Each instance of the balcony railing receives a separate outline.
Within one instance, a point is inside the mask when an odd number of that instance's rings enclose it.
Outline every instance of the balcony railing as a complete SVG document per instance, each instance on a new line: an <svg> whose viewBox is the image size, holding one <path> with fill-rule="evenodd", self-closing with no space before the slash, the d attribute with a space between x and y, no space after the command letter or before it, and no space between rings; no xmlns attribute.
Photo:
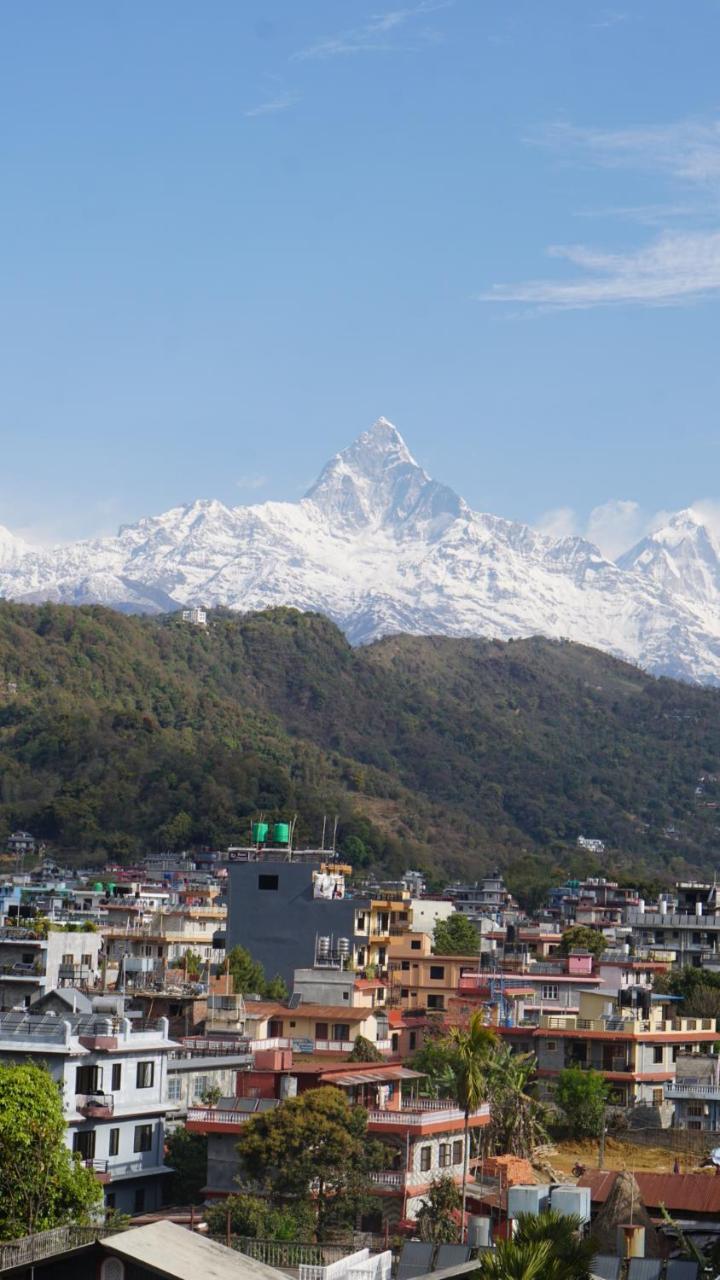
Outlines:
<svg viewBox="0 0 720 1280"><path fill-rule="evenodd" d="M669 1082L664 1085L664 1093L666 1098L720 1100L720 1084L702 1083L689 1080Z"/></svg>
<svg viewBox="0 0 720 1280"><path fill-rule="evenodd" d="M76 1110L88 1118L111 1118L114 1112L114 1098L112 1094L95 1093L91 1094L76 1094Z"/></svg>
<svg viewBox="0 0 720 1280"><path fill-rule="evenodd" d="M442 1123L454 1123L464 1120L464 1113L456 1104L440 1103L432 1107L416 1109L406 1108L396 1111L385 1109L368 1111L368 1120L370 1124L419 1126ZM490 1109L488 1104L484 1104L470 1113L470 1121L478 1119L489 1118Z"/></svg>

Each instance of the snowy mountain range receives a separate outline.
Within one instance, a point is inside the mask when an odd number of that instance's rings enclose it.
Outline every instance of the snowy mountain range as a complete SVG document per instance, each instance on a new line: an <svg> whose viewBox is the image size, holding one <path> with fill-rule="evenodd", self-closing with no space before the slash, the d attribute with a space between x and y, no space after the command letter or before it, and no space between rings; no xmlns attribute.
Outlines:
<svg viewBox="0 0 720 1280"><path fill-rule="evenodd" d="M252 610L280 604L325 612L357 644L394 631L508 638L540 634L583 642L642 665L653 673L720 685L720 543L692 508L678 513L614 563L582 537L550 538L522 524L473 511L453 490L431 479L415 461L394 425L382 418L328 463L303 500L231 508L215 500L200 500L120 528L117 536L46 548L32 548L0 526L0 594L18 601L98 602L123 611L167 611L194 604Z"/></svg>

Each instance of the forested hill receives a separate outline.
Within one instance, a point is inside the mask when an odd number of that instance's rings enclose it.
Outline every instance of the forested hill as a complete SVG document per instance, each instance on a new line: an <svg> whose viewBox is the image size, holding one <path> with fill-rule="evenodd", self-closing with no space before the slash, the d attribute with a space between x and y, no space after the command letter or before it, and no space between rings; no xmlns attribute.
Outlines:
<svg viewBox="0 0 720 1280"><path fill-rule="evenodd" d="M325 617L282 609L248 615L211 614L207 631L181 622L178 617L129 617L98 607L26 606L1 602L0 607L0 835L19 825L67 850L115 858L158 847L223 846L246 838L251 814L298 815L301 839L318 839L324 812L340 815L339 846L358 865L381 864L392 873L411 863L464 875L497 864L530 875L533 868L594 869L574 848L578 834L604 839L609 847L603 869L675 875L713 866L720 816L720 783L720 692L656 679L590 648L538 639L510 642L398 636L355 650Z"/></svg>

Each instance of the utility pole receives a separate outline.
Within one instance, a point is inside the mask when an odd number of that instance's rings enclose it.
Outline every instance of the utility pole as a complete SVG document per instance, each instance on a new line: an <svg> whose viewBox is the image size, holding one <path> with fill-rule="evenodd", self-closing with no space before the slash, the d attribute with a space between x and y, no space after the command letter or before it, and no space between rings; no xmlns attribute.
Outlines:
<svg viewBox="0 0 720 1280"><path fill-rule="evenodd" d="M603 1105L601 1128L598 1157L598 1169L602 1170L604 1166L605 1144L607 1121L607 1113L606 1106Z"/></svg>

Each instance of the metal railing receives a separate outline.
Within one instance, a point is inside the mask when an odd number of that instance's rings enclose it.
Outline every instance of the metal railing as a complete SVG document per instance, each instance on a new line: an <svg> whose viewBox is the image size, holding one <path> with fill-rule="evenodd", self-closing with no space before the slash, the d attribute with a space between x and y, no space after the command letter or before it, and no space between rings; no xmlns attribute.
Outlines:
<svg viewBox="0 0 720 1280"><path fill-rule="evenodd" d="M368 1110L368 1122L376 1124L419 1126L428 1124L445 1123L454 1123L464 1120L464 1112L457 1106L452 1104L448 1106L418 1111L404 1110L400 1111L384 1110ZM489 1118L490 1112L489 1104L483 1104L478 1108L470 1113L470 1120L485 1118Z"/></svg>
<svg viewBox="0 0 720 1280"><path fill-rule="evenodd" d="M692 1081L675 1081L666 1083L664 1087L665 1097L672 1097L677 1096L685 1098L706 1098L720 1101L720 1083L711 1084Z"/></svg>
<svg viewBox="0 0 720 1280"><path fill-rule="evenodd" d="M90 1245L96 1240L114 1232L118 1228L96 1224L91 1226L68 1225L56 1228L12 1241L0 1244L0 1272L34 1264L58 1254Z"/></svg>

